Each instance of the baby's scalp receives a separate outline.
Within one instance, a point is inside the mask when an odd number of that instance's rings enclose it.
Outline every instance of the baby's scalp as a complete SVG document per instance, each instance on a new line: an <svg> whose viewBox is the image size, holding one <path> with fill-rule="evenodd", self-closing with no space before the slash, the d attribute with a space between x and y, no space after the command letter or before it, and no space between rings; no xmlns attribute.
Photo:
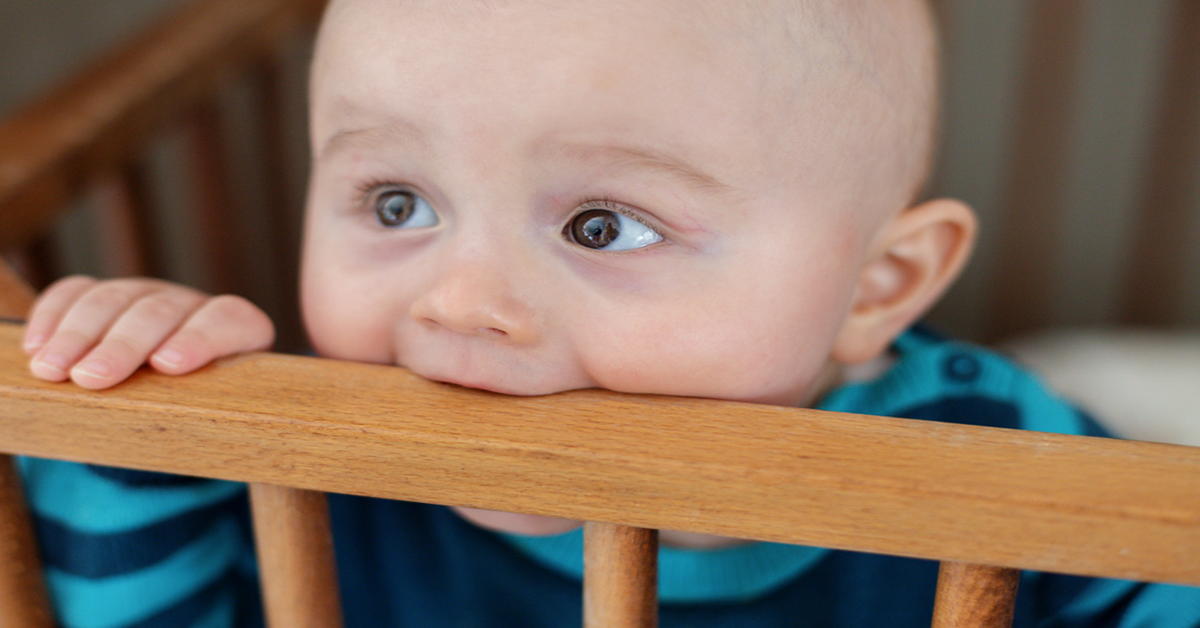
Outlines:
<svg viewBox="0 0 1200 628"><path fill-rule="evenodd" d="M339 71L326 63L322 51L333 40L349 37L366 55L376 45L404 46L403 33L390 42L359 38L339 26L348 11L418 12L452 25L458 19L485 19L495 11L532 10L552 12L577 11L581 20L607 12L635 26L648 20L665 20L692 34L692 38L674 37L667 45L687 46L698 70L708 70L735 57L742 66L743 86L713 85L713 90L741 88L748 84L762 106L755 114L779 161L789 164L779 174L800 185L839 183L843 205L873 208L872 214L885 216L906 206L921 195L933 158L937 122L938 56L936 29L928 0L764 0L742 1L696 0L616 0L604 3L536 0L332 0L326 13L314 63L314 86L326 73ZM411 50L412 55L437 55L438 50ZM534 86L514 85L513 89L530 89Z"/></svg>

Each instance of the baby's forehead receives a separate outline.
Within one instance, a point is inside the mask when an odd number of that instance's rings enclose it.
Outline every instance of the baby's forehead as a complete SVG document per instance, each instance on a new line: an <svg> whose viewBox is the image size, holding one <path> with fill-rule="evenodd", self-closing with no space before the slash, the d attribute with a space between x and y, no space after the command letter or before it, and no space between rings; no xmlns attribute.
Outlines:
<svg viewBox="0 0 1200 628"><path fill-rule="evenodd" d="M833 42L847 50L852 39L864 40L879 36L870 29L871 21L885 21L895 28L904 24L895 20L896 15L922 11L924 0L888 0L875 4L875 0L719 0L607 0L601 3L590 0L331 0L326 13L327 18L347 11L421 14L427 17L442 17L449 26L462 17L478 17L517 10L528 10L552 13L578 12L596 19L613 16L626 19L629 27L634 30L639 24L634 18L658 17L686 28L703 30L703 37L711 39L740 39L774 47L781 53L823 52L816 50L822 43ZM402 44L404 33L396 33L396 44Z"/></svg>
<svg viewBox="0 0 1200 628"><path fill-rule="evenodd" d="M889 92L885 97L898 100L901 93L929 89L921 80L905 80L929 68L934 45L925 0L725 0L553 0L331 0L321 38L345 40L367 52L370 47L405 47L406 28L454 29L465 21L490 20L517 13L526 17L548 14L549 18L529 20L553 29L569 28L571 19L616 24L631 37L665 37L681 45L704 45L707 52L753 64L766 78L789 88L804 80L820 90L830 87L816 81L859 82L861 87ZM391 23L399 27L385 41L362 36L361 28ZM679 71L706 70L703 55L697 55L696 63ZM578 29L579 37L605 35L605 31ZM405 54L439 54L436 50L411 50ZM536 47L536 36L522 44Z"/></svg>
<svg viewBox="0 0 1200 628"><path fill-rule="evenodd" d="M313 83L320 82L322 74L339 74L341 67L323 68L321 48L337 46L339 63L354 62L361 55L372 54L380 45L405 46L404 28L431 28L452 40L469 23L512 24L513 15L526 22L528 36L520 45L534 47L540 42L535 27L546 31L571 29L573 24L606 24L608 28L578 28L580 47L595 46L597 38L610 38L612 47L637 38L657 38L686 49L687 64L672 67L679 73L704 73L719 65L738 74L738 88L714 83L713 90L745 88L743 77L753 75L754 88L762 91L765 100L778 101L776 112L764 125L780 125L791 119L829 119L830 125L849 125L843 150L903 156L893 160L907 187L918 187L925 176L932 147L936 93L936 45L924 0L651 0L332 0L323 25ZM375 31L383 23L400 27L393 37ZM412 50L410 54L446 54L446 50ZM493 52L501 57L507 53L501 46ZM363 37L363 29L373 29L373 36Z"/></svg>

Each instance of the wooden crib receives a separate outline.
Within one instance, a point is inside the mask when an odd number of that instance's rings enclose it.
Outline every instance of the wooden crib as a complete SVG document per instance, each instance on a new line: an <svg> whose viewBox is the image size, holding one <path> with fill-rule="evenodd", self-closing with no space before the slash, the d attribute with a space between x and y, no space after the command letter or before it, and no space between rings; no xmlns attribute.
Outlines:
<svg viewBox="0 0 1200 628"><path fill-rule="evenodd" d="M653 626L655 529L672 529L941 560L934 626L1003 626L1010 621L1019 568L1200 586L1200 449L697 400L582 391L537 398L513 398L429 383L398 369L277 354L257 354L225 360L190 377L171 378L144 371L114 390L97 393L29 377L18 340L31 292L65 271L56 251L70 247L57 224L68 208L88 212L101 274L172 274L175 244L162 244L165 216L156 206L152 153L173 140L185 172L195 205L186 243L205 267L192 282L212 291L237 291L264 305L279 323L285 349L301 345L294 282L299 176L288 169L296 132L285 129L288 77L320 11L320 0L200 0L0 125L0 250L14 269L0 267L0 334L0 568L0 617L21 628L52 625L10 455L40 456L250 482L268 622L277 627L340 625L323 491L586 519L585 626ZM1128 299L1125 320L1154 323L1186 274L1161 269L1185 267L1188 173L1200 152L1200 97L1194 81L1167 84L1158 155L1147 168L1147 218L1132 254L1151 266ZM1036 214L1063 173L1042 157L1062 147L1066 106L1050 96L1070 67L1029 63L1027 100L1018 109L1023 133L1015 151L1012 189L1032 190L1012 203ZM1007 307L983 338L1037 324L1033 312L1049 287L1035 266L1049 245L1011 227L999 248L1012 253L987 301ZM251 159L260 166L261 212L281 226L265 247L236 246L238 203L236 151L228 146L229 92L240 90L256 135ZM1197 76L1200 5L1180 0L1169 65L1182 76ZM1037 3L1031 49L1057 42L1082 3ZM720 426L752 423L777 436L770 441Z"/></svg>

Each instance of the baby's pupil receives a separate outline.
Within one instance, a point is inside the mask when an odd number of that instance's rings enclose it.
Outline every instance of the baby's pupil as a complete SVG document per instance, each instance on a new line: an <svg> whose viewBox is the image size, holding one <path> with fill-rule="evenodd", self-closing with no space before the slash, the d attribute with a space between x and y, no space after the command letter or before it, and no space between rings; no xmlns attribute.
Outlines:
<svg viewBox="0 0 1200 628"><path fill-rule="evenodd" d="M574 241L586 247L598 249L606 247L614 241L619 235L619 221L613 212L607 210L593 209L579 214L572 222L572 234Z"/></svg>
<svg viewBox="0 0 1200 628"><path fill-rule="evenodd" d="M380 195L376 203L376 213L381 223L387 226L397 226L402 224L410 218L414 210L415 204L415 196L409 192L401 191L392 191Z"/></svg>

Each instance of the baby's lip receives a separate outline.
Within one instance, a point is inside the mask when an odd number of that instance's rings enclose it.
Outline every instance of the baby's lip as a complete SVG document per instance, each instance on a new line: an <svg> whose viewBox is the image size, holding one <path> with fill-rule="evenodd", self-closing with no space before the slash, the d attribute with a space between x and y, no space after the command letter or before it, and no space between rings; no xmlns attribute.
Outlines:
<svg viewBox="0 0 1200 628"><path fill-rule="evenodd" d="M539 386L520 381L512 382L500 382L487 378L474 379L463 377L452 377L437 375L428 375L417 372L423 377L432 381L472 389L512 396L528 397L552 394L585 387L583 386L569 386L551 384Z"/></svg>
<svg viewBox="0 0 1200 628"><path fill-rule="evenodd" d="M584 377L568 376L573 371L568 364L561 368L546 367L550 360L539 362L524 359L520 356L481 354L468 351L456 352L453 347L435 347L430 350L406 354L401 351L396 363L429 380L473 389L514 396L537 396L590 386Z"/></svg>
<svg viewBox="0 0 1200 628"><path fill-rule="evenodd" d="M500 394L519 396L532 396L545 393L535 392L522 392L511 387L499 385L491 382L449 377L422 375L422 377L440 383Z"/></svg>
<svg viewBox="0 0 1200 628"><path fill-rule="evenodd" d="M434 381L441 383L467 388L481 390L495 393L506 394L514 394L507 392L499 387L489 385L485 383L474 383L461 380L456 380L448 378L430 378Z"/></svg>

